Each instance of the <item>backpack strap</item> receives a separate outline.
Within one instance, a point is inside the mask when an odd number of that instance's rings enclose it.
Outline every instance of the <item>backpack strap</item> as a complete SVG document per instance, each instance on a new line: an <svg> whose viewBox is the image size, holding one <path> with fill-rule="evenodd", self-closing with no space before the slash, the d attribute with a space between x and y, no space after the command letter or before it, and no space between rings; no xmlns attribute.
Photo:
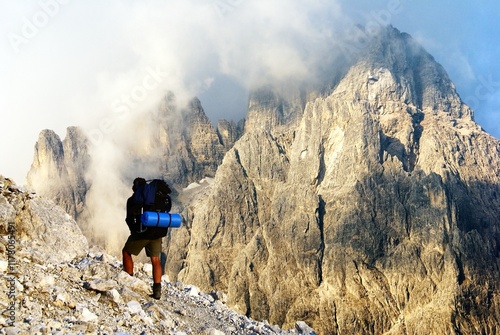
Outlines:
<svg viewBox="0 0 500 335"><path fill-rule="evenodd" d="M157 223L155 227L159 227L158 226L160 222L160 214L168 214L169 218L169 221L167 226L165 227L161 227L164 228L170 228L170 227L172 223L172 215L169 213L160 212L156 212L157 216Z"/></svg>

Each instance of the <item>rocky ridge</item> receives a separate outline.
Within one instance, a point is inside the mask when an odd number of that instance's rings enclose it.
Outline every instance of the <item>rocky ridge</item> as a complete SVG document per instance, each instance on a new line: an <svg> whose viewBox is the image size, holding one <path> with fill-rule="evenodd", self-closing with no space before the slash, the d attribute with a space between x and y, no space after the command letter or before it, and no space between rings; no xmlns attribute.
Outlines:
<svg viewBox="0 0 500 335"><path fill-rule="evenodd" d="M90 161L90 157L88 151L88 140L82 130L76 127L68 127L65 138L61 141L60 137L52 130L43 130L40 134L34 149L34 158L31 168L26 177L26 181L29 186L40 194L46 194L76 219L83 210L86 192L90 185L86 182L85 174L81 171L87 171Z"/></svg>
<svg viewBox="0 0 500 335"><path fill-rule="evenodd" d="M322 334L493 334L498 332L500 297L500 229L498 218L500 211L500 142L483 131L473 120L473 113L460 99L444 69L408 35L389 27L380 32L332 90L324 95L310 99L291 127L283 127L284 104L270 95L263 103L264 115L278 114L263 126L251 128L249 117L245 134L226 155L215 176L213 185L193 211L188 246L173 246L188 249L183 268L168 274L206 290L213 289L228 292L228 303L240 312L286 326L299 319L305 320Z"/></svg>
<svg viewBox="0 0 500 335"><path fill-rule="evenodd" d="M234 312L225 305L225 294L218 292L203 293L195 286L169 281L168 276L162 277L163 289L161 300L150 299L152 270L150 264L135 263L135 276L130 276L121 270L121 262L98 248L90 248L75 222L60 208L51 201L41 198L35 194L24 192L9 179L0 177L0 274L2 278L0 284L1 334L178 334L314 334L313 330L303 322L298 322L293 330L283 330L266 322L259 322Z"/></svg>

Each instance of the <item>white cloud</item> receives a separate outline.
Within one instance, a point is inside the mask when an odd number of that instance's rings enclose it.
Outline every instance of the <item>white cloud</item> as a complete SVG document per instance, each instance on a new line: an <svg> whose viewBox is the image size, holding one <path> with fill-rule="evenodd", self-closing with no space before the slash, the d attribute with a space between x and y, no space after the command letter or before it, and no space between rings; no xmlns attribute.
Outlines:
<svg viewBox="0 0 500 335"><path fill-rule="evenodd" d="M45 128L53 129L63 137L67 126L74 125L96 128L106 117L112 117L117 104L136 93L130 111L135 113L152 106L167 89L175 91L180 99L202 94L221 76L228 76L236 84L247 89L266 81L295 80L313 73L313 65L321 55L334 26L325 17L337 13L338 7L335 2L313 1L216 0L212 1L191 0L149 1L100 1L40 0L21 3L4 1L0 17L5 34L20 36L22 42L13 44L6 36L0 46L5 73L0 80L2 114L8 114L9 127L2 134L2 156L18 156L16 163L2 161L2 173L13 176L20 184L29 166L35 141L39 132ZM146 90L145 96L140 90L150 69L166 74L154 89ZM4 143L16 143L16 149Z"/></svg>
<svg viewBox="0 0 500 335"><path fill-rule="evenodd" d="M167 89L175 91L180 98L210 94L212 88L214 93L221 93L220 86L227 87L229 82L237 86L238 94L264 82L316 78L317 65L330 57L330 47L336 40L337 32L344 29L356 16L367 23L379 24L381 20L396 22L396 27L418 37L428 45L445 50L437 58L451 73L453 79L466 81L476 75L475 60L458 47L451 53L446 53L451 41L459 39L448 24L477 25L473 14L467 22L456 19L458 14L472 11L466 5L454 6L450 20L435 12L430 5L401 0L399 6L393 7L399 0L350 2L338 0L206 0L96 1L52 0L14 1L0 0L0 27L4 37L0 41L0 105L4 126L0 136L1 154L0 172L15 178L20 184L31 162L34 142L43 128L53 129L63 137L67 126L74 125L95 129L104 118L116 117L117 106L129 106L129 114L138 113L154 104ZM151 70L165 74L152 89L145 81ZM22 43L14 46L9 38L13 33L25 38ZM465 97L471 92L459 92ZM227 97L221 97L220 101L228 101Z"/></svg>

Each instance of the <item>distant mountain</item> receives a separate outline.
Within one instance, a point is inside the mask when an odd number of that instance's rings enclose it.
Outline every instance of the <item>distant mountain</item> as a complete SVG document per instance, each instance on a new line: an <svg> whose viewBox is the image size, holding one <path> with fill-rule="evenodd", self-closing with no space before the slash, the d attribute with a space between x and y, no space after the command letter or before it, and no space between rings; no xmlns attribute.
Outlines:
<svg viewBox="0 0 500 335"><path fill-rule="evenodd" d="M84 174L90 163L90 157L88 151L88 141L84 133L78 127L68 127L66 136L62 142L60 138L53 130L43 130L40 134L35 149L33 162L27 176L27 184L33 189L40 193L48 196L62 207L76 219L84 208L85 196L87 190L89 186Z"/></svg>
<svg viewBox="0 0 500 335"><path fill-rule="evenodd" d="M461 100L443 67L408 35L389 26L376 35L332 89L318 94L305 94L304 109L293 108L298 105L271 92L260 92L252 102L253 115L248 116L245 134L226 155L216 174L213 185L193 210L193 220L188 222L189 239L180 231L173 232L170 247L188 251L183 258L171 263L171 276L207 289L214 288L228 293L229 304L247 315L287 326L301 318L325 334L492 334L498 331L500 299L500 142L486 133L474 122L472 111ZM270 121L256 128L261 114Z"/></svg>
<svg viewBox="0 0 500 335"><path fill-rule="evenodd" d="M63 142L53 130L42 130L36 143L33 162L27 176L27 186L38 193L52 199L76 219L86 236L96 243L107 245L107 239L116 240L116 236L108 236L107 231L96 218L102 215L103 208L107 211L113 211L114 204L109 198L109 194L104 194L103 188L118 189L125 180L127 187L126 200L133 178L140 176L147 178L164 178L175 190L206 177L213 177L225 154L242 134L244 127L244 120L239 122L220 120L216 129L212 126L198 99L193 99L186 108L179 109L172 94L168 93L155 110L137 117L131 129L126 130L126 141L116 144L115 148L102 147L102 143L94 144L82 129L77 127L69 127ZM97 158L97 153L112 157L122 154L123 163L113 165L113 169L104 173L101 164L102 157ZM125 201L119 205L120 215L111 219L117 222L123 222ZM111 180L117 182L112 185L100 185ZM119 135L125 131L116 131ZM96 209L96 205L103 206ZM96 174L103 179L97 178Z"/></svg>
<svg viewBox="0 0 500 335"><path fill-rule="evenodd" d="M377 34L367 34L368 40L352 54L342 54L337 63L325 64L324 83L313 88L291 83L288 88L264 87L251 92L246 123L223 123L213 130L197 99L174 120L165 117L175 112L169 97L141 127L153 140L130 151L129 171L158 162L158 172L175 185L177 202L185 220L183 227L171 231L166 241L167 271L170 278L199 286L205 291L216 290L228 293L228 305L253 318L290 327L298 320L304 320L322 334L494 334L500 323L500 221L500 142L485 132L474 122L473 111L462 102L445 70L410 36L389 26ZM66 165L52 153L61 151L56 141L44 140L48 158L32 169L44 171L63 171ZM74 188L64 181L55 196ZM198 185L186 186L205 177L213 177ZM136 176L125 173L122 179L129 180Z"/></svg>

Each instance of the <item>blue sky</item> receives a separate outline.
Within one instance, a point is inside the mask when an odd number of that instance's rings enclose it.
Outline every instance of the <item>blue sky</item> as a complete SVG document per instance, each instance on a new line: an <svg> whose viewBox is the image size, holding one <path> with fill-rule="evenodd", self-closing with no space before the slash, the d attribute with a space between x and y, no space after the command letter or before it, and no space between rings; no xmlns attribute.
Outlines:
<svg viewBox="0 0 500 335"><path fill-rule="evenodd" d="M500 2L492 0L466 1L414 1L410 0L392 1L369 1L365 0L352 2L357 5L343 8L354 19L359 17L361 21L368 22L379 17L386 18L382 14L387 14L390 3L400 3L399 12L390 16L391 24L400 30L408 33L420 42L431 55L444 67L455 84L461 97L475 112L475 120L487 131L498 139L500 135L500 62Z"/></svg>
<svg viewBox="0 0 500 335"><path fill-rule="evenodd" d="M67 127L75 125L101 133L110 123L123 131L126 121L152 107L167 89L174 89L182 100L194 95L199 96L210 119L228 118L238 119L244 116L248 89L267 81L297 80L314 74L314 65L329 52L324 46L347 26L357 23L365 25L392 25L401 31L408 33L423 45L448 72L463 100L474 109L476 121L493 136L500 138L500 45L500 1L465 1L365 0L361 1L323 0L124 0L96 1L59 0L17 1L0 0L0 109L2 113L2 131L0 135L0 173L22 184L33 158L33 148L41 129L54 129L63 139Z"/></svg>

